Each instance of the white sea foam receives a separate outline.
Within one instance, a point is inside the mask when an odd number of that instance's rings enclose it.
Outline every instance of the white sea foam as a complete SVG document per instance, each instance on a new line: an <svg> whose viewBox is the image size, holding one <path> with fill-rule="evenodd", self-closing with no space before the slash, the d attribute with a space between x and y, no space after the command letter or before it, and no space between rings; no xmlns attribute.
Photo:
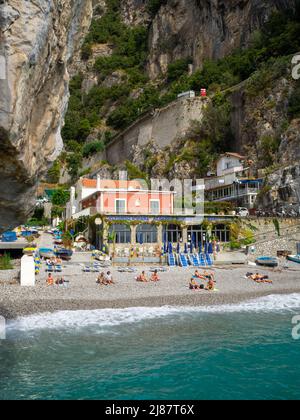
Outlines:
<svg viewBox="0 0 300 420"><path fill-rule="evenodd" d="M116 326L124 324L131 324L148 320L171 316L201 313L205 314L232 313L264 313L300 310L300 294L290 294L288 295L272 295L241 303L238 304L200 307L172 307L168 306L151 308L147 307L141 307L122 309L109 309L74 311L61 311L54 313L47 313L19 318L9 323L8 330L28 332L33 331L50 329L54 330L63 329L68 329L77 330L93 326L102 328Z"/></svg>

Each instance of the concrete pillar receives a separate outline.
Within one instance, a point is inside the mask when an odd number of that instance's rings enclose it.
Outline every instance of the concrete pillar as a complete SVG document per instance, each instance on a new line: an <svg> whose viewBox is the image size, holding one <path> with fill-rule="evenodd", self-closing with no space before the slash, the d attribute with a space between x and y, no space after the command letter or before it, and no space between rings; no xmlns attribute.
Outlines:
<svg viewBox="0 0 300 420"><path fill-rule="evenodd" d="M163 225L159 225L157 229L158 229L158 244L161 246L163 243Z"/></svg>
<svg viewBox="0 0 300 420"><path fill-rule="evenodd" d="M35 265L34 258L30 256L24 256L22 257L21 262L21 286L24 287L34 287L35 285Z"/></svg>
<svg viewBox="0 0 300 420"><path fill-rule="evenodd" d="M103 227L103 243L106 245L108 245L108 240L109 230L109 226L104 220Z"/></svg>
<svg viewBox="0 0 300 420"><path fill-rule="evenodd" d="M188 228L186 227L184 227L182 231L183 231L183 236L182 240L183 238L183 243L187 243L188 241Z"/></svg>
<svg viewBox="0 0 300 420"><path fill-rule="evenodd" d="M136 237L137 227L138 226L135 225L131 226L131 244L134 245L136 244Z"/></svg>

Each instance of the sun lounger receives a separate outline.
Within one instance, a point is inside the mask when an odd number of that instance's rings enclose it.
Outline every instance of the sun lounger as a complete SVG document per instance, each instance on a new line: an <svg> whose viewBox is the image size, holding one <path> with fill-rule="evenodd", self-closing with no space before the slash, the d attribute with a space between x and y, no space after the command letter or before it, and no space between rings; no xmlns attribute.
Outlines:
<svg viewBox="0 0 300 420"><path fill-rule="evenodd" d="M213 261L211 256L210 254L206 254L205 257L206 257L206 261L208 266L212 266L213 265Z"/></svg>
<svg viewBox="0 0 300 420"><path fill-rule="evenodd" d="M174 267L176 266L176 260L174 254L168 254L168 262L169 266Z"/></svg>
<svg viewBox="0 0 300 420"><path fill-rule="evenodd" d="M150 270L150 272L156 272L154 271L161 272L166 272L169 270L165 267L151 267Z"/></svg>
<svg viewBox="0 0 300 420"><path fill-rule="evenodd" d="M91 271L91 267L89 266L82 266L82 271L85 273L90 273Z"/></svg>
<svg viewBox="0 0 300 420"><path fill-rule="evenodd" d="M199 256L200 262L200 266L202 267L206 267L207 265L207 264L204 254L201 253Z"/></svg>
<svg viewBox="0 0 300 420"><path fill-rule="evenodd" d="M179 262L181 267L186 268L187 268L189 264L188 263L188 259L187 261L186 255L182 254L179 254Z"/></svg>

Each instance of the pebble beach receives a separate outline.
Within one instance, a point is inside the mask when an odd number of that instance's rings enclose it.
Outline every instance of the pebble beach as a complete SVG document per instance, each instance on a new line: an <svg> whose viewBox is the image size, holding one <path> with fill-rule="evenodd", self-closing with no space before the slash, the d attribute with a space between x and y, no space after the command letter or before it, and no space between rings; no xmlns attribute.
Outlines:
<svg viewBox="0 0 300 420"><path fill-rule="evenodd" d="M47 287L46 282L47 275L44 264L34 288L21 288L17 281L0 281L0 314L8 319L39 313L46 313L64 310L84 310L112 308L179 306L207 306L225 304L233 304L272 294L281 294L300 293L300 269L296 264L283 271L277 270L260 269L246 266L233 267L233 266L214 268L217 292L210 292L205 290L197 291L191 291L188 286L190 278L194 275L194 269L171 268L168 272L160 274L160 282L140 283L136 281L137 274L131 273L120 273L117 268L110 268L116 285L102 286L96 284L98 273L83 273L79 264L69 263L64 266L63 277L69 282L66 287L59 286ZM268 275L274 284L258 284L251 280L245 278L247 271ZM139 267L137 273L144 270L150 278L150 267ZM53 277L55 278L62 275L58 274Z"/></svg>

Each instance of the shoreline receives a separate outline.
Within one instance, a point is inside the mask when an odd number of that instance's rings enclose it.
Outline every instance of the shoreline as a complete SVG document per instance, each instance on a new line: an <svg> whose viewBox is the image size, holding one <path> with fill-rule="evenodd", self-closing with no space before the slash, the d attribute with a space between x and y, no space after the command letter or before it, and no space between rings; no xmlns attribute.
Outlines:
<svg viewBox="0 0 300 420"><path fill-rule="evenodd" d="M0 314L5 317L8 321L15 320L16 318L65 311L83 311L107 309L124 309L140 307L149 307L156 308L168 306L171 307L201 307L227 305L233 305L253 300L272 295L286 295L300 293L300 288L292 288L283 290L275 289L264 290L255 292L241 292L233 294L223 294L196 292L189 296L152 296L140 298L127 298L111 300L96 299L94 300L51 299L47 300L43 299L34 299L22 301L8 301L5 303L0 300Z"/></svg>
<svg viewBox="0 0 300 420"><path fill-rule="evenodd" d="M188 286L191 278L195 272L195 268L168 268L167 272L160 274L160 281L156 283L138 283L135 278L142 270L146 270L146 276L150 276L150 266L136 267L137 273L120 273L117 267L110 267L102 271L111 271L115 282L113 286L100 286L96 284L97 273L83 273L82 268L83 261L88 264L91 262L91 255L78 255L74 254L71 262L63 264L63 274L54 274L55 278L63 276L69 287L47 287L46 283L47 275L45 262L43 262L40 273L36 278L36 286L32 288L22 287L16 282L11 284L14 277L13 273L8 273L7 282L3 284L0 281L0 315L10 320L25 316L65 311L108 309L119 309L139 307L158 307L171 306L175 307L188 306L195 306L193 307L237 304L269 295L300 293L300 267L295 263L290 263L288 269L283 271L245 265L225 266L218 266L212 267L217 283L218 292L198 291L191 291ZM245 278L247 272L258 272L267 276L273 281L273 285L265 284L258 284ZM52 245L52 239L45 234L41 241L40 246Z"/></svg>

